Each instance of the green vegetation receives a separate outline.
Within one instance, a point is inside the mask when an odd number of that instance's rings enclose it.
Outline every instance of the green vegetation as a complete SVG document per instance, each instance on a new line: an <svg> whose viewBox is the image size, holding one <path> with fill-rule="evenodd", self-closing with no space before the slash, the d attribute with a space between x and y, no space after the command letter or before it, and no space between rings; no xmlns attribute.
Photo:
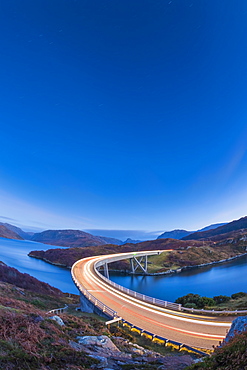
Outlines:
<svg viewBox="0 0 247 370"><path fill-rule="evenodd" d="M69 344L76 341L77 336L92 335L103 335L121 337L152 351L159 352L163 355L170 355L173 353L182 354L169 347L159 346L143 336L115 324L108 330L105 324L105 319L93 314L89 314L74 310L79 304L79 297L75 295L62 294L58 296L49 295L37 293L32 291L17 287L11 284L0 282L0 368L8 370L26 369L31 370L48 370L69 369L78 370L94 368L97 361L82 350L77 351ZM69 304L69 309L64 313L59 315L65 324L64 326L60 326L46 314L49 309L63 307ZM157 368L159 364L152 364L153 368ZM119 349L124 351L124 347ZM149 364L146 369L150 369Z"/></svg>
<svg viewBox="0 0 247 370"><path fill-rule="evenodd" d="M246 293L242 292L240 292L238 293L232 294L231 297L233 299L237 299L241 298L246 297Z"/></svg>
<svg viewBox="0 0 247 370"><path fill-rule="evenodd" d="M216 348L214 354L210 357L206 358L201 362L193 365L186 368L186 370L243 370L247 369L247 350L246 352L247 344L247 332L243 332L242 334L238 335L234 338L227 344L220 348Z"/></svg>
<svg viewBox="0 0 247 370"><path fill-rule="evenodd" d="M175 302L181 304L182 304L183 307L192 308L202 309L206 307L211 307L215 305L215 303L214 299L206 297L202 297L198 294L197 294L190 293L186 295L177 299Z"/></svg>
<svg viewBox="0 0 247 370"><path fill-rule="evenodd" d="M216 261L220 261L240 255L246 253L246 246L240 241L236 241L236 243L231 242L227 240L218 244L211 242L207 241L203 246L193 246L188 245L183 249L174 250L171 252L166 252L159 255L150 257L149 261L152 263L149 266L149 272L169 272L169 270L175 270L179 269L183 267L191 267L200 265L213 263Z"/></svg>
<svg viewBox="0 0 247 370"><path fill-rule="evenodd" d="M247 293L240 292L234 294L230 297L223 295L216 296L212 298L203 297L197 294L190 293L182 297L177 298L175 302L180 304L184 307L188 308L203 309L207 309L222 310L227 309L231 310L242 309L242 310L247 309Z"/></svg>
<svg viewBox="0 0 247 370"><path fill-rule="evenodd" d="M64 326L59 326L55 321L50 319L46 312L51 308L60 307L64 307L67 303L73 306L78 305L78 296L63 294L59 297L49 296L18 288L10 284L0 282L0 368L13 370L26 369L34 370L41 369L75 369L79 370L87 368L98 362L82 351L76 352L69 344L71 340L75 340L78 335L100 335L104 333L110 334L103 323L95 317L84 314L79 317L65 313L60 315L65 324Z"/></svg>

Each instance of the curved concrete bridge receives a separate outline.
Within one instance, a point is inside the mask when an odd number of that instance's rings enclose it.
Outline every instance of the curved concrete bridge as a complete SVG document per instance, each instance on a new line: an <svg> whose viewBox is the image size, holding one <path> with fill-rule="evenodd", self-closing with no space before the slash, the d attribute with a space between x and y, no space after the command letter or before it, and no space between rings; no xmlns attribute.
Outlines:
<svg viewBox="0 0 247 370"><path fill-rule="evenodd" d="M107 276L106 267L107 263L135 257L135 258L158 254L164 251L142 251L144 252L125 253L90 257L77 261L72 267L72 277L80 292L81 298L81 306L83 311L103 313L109 317L114 318L120 317L133 325L148 333L151 333L155 337L167 338L172 341L193 347L205 349L212 349L212 346L216 346L225 338L226 334L230 327L234 316L221 317L204 314L198 315L182 311L181 305L165 301L158 300L130 290L120 286L112 282L98 271L98 268L103 266Z"/></svg>

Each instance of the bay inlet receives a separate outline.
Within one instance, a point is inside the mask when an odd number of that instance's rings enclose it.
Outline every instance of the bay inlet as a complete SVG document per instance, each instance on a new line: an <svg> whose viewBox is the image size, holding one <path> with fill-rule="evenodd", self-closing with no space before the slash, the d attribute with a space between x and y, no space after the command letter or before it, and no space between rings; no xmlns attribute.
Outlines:
<svg viewBox="0 0 247 370"><path fill-rule="evenodd" d="M135 276L111 273L110 278L115 282L128 288L147 295L164 300L173 301L179 297L189 293L195 293L204 296L212 297L218 295L229 295L241 291L247 292L247 255L234 260L216 265L192 269L166 276ZM23 273L27 273L65 292L78 294L78 290L73 283L69 269L52 265L36 258L29 257L28 253L33 250L43 250L59 248L64 248L30 241L23 241L0 238L0 260L9 266L17 269Z"/></svg>

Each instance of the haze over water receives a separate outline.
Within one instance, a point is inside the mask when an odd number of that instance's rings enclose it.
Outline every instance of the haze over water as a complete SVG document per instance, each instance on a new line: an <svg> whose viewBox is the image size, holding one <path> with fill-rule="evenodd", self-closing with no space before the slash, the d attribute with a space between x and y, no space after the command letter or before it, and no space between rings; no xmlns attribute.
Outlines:
<svg viewBox="0 0 247 370"><path fill-rule="evenodd" d="M191 292L210 297L221 294L228 295L241 291L246 291L247 283L247 256L225 263L215 266L188 270L188 271L166 277L162 276L130 276L111 274L111 279L121 285L144 294L165 300L172 301L179 297ZM31 250L39 250L54 249L59 247L28 241L13 240L0 238L0 260L8 265L17 269L21 272L30 274L38 279L58 288L65 292L79 294L71 278L70 270L49 264L43 261L27 256Z"/></svg>

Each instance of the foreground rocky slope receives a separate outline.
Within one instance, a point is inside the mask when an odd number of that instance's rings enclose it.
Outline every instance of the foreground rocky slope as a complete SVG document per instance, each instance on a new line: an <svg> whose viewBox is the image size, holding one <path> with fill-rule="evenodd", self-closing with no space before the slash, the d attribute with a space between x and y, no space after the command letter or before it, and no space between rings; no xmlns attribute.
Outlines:
<svg viewBox="0 0 247 370"><path fill-rule="evenodd" d="M145 343L145 339L141 338L146 348L136 343L137 339L117 326L113 327L111 333L107 328L103 320L98 318L94 315L86 314L76 311L75 308L78 304L78 296L64 294L58 290L53 291L53 287L49 287L50 294L44 294L39 291L44 284L36 280L36 286L31 278L27 290L2 281L0 276L0 369L17 370L27 369L31 370L72 369L76 370L87 369L154 369L181 370L193 363L193 358L187 354L181 354L158 346L156 347L164 352L161 354L148 347L153 344L146 339L147 347ZM63 307L69 305L68 311L58 315L46 312L52 308ZM2 264L5 270L5 275L10 277L13 270ZM18 280L24 277L19 272Z"/></svg>
<svg viewBox="0 0 247 370"><path fill-rule="evenodd" d="M49 291L53 294L42 294L39 290L43 283L36 280L36 285L30 283L27 290L2 281L0 277L0 368L8 370L49 370L68 369L79 370L86 369L125 370L146 369L169 370L198 369L242 370L246 369L247 357L247 332L245 332L247 325L247 318L237 318L232 328L229 332L225 345L221 348L216 348L215 352L211 357L196 359L189 354L173 351L168 348L152 344L149 340L139 336L135 337L134 333L117 326L112 326L110 331L105 325L104 320L90 314L86 314L75 310L78 304L78 296L65 294L50 287ZM52 308L63 307L69 305L68 312L60 314L46 312ZM12 269L8 275L8 267L2 264L6 271L6 276L11 276ZM20 273L18 280L22 278Z"/></svg>
<svg viewBox="0 0 247 370"><path fill-rule="evenodd" d="M225 341L220 348L216 348L212 356L205 359L201 362L199 362L187 368L187 370L239 370L246 370L247 368L247 317L240 317L235 319Z"/></svg>

